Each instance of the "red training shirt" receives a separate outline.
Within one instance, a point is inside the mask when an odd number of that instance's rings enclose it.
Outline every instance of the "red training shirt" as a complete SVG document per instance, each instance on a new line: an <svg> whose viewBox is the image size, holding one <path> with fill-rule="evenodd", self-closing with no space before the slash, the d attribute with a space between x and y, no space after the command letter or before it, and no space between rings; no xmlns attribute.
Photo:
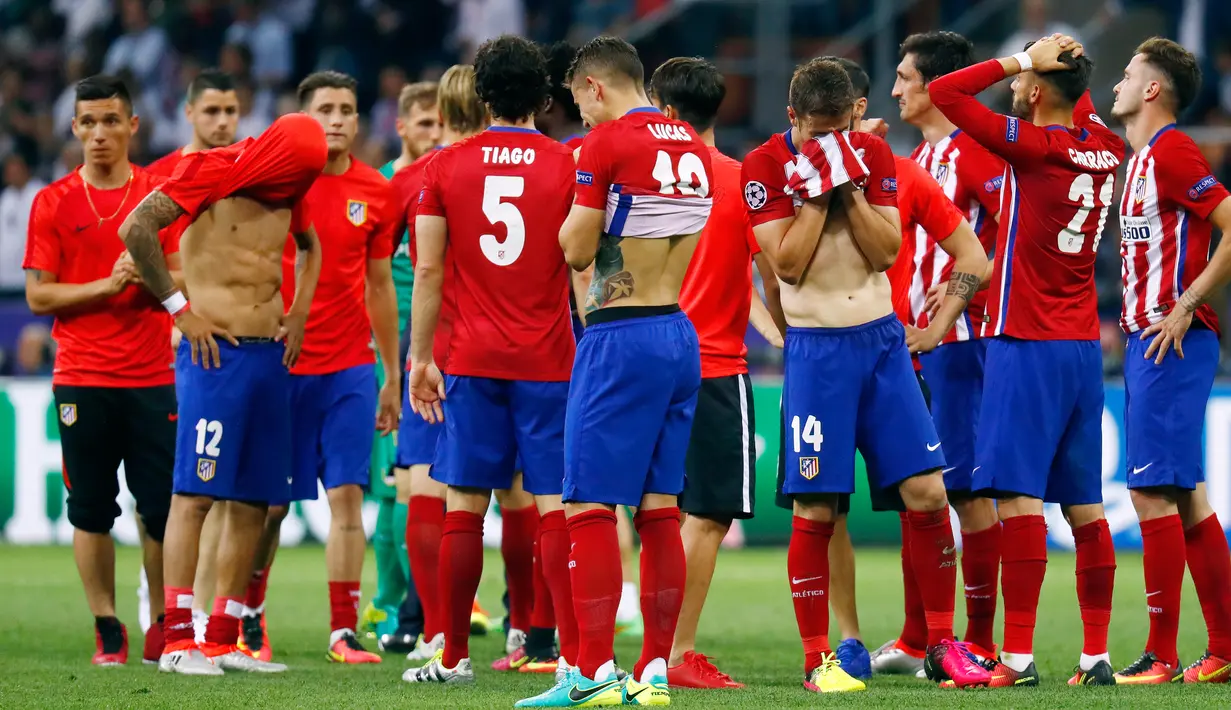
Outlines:
<svg viewBox="0 0 1231 710"><path fill-rule="evenodd" d="M154 175L168 178L172 176L179 163L186 157L184 153L184 148L181 147L152 162L145 167L146 171Z"/></svg>
<svg viewBox="0 0 1231 710"><path fill-rule="evenodd" d="M999 60L990 60L938 78L928 85L933 104L953 123L981 145L1005 160L1008 168L1003 188L994 268L982 335L1004 335L1027 340L1099 340L1100 332L1094 274L1097 245L1114 198L1115 172L1125 155L1125 143L1101 122L1087 93L1075 105L1072 130L1061 125L1040 126L989 110L975 96L1005 77Z"/></svg>
<svg viewBox="0 0 1231 710"><path fill-rule="evenodd" d="M702 378L715 378L747 373L745 334L747 329L752 296L751 258L760 251L743 205L740 177L741 164L710 147L712 170L711 195L713 199L712 210L685 276L680 295L680 304L696 328L700 344Z"/></svg>
<svg viewBox="0 0 1231 710"><path fill-rule="evenodd" d="M170 338L172 318L143 285L131 284L118 294L83 307L56 313L52 334L58 345L53 374L53 385L101 387L147 387L174 384L173 357ZM161 179L134 165L130 185L110 190L88 189L97 213L90 206L80 168L38 192L32 208L23 268L53 273L59 283L85 283L109 277L125 246L118 234L118 228L136 205L157 186ZM177 232L169 228L160 233L162 248L167 255L179 252ZM110 218L99 224L99 215Z"/></svg>
<svg viewBox="0 0 1231 710"><path fill-rule="evenodd" d="M525 381L563 382L570 379L575 349L568 299L571 278L557 237L572 204L575 164L568 148L532 129L497 126L442 150L427 166L417 215L445 217L448 231L447 253L453 254L446 277L457 308L448 341L446 356L450 375Z"/></svg>
<svg viewBox="0 0 1231 710"><path fill-rule="evenodd" d="M319 236L322 253L322 270L310 309L302 352L292 371L296 375L327 374L375 362L371 341L371 325L365 305L366 274L369 259L390 259L394 249L394 236L402 226L393 189L378 171L352 156L350 167L340 175L320 174L303 200L308 218ZM288 239L284 257L283 299L288 308L293 298L296 245Z"/></svg>
<svg viewBox="0 0 1231 710"><path fill-rule="evenodd" d="M926 328L926 312L920 317L913 312L911 286L917 254L917 235L922 234L927 238L926 246L939 250L938 245L954 233L964 216L948 198L939 184L921 167L911 159L895 156L898 186L898 206L903 235L902 246L894 263L886 273L890 280L895 313L904 324Z"/></svg>

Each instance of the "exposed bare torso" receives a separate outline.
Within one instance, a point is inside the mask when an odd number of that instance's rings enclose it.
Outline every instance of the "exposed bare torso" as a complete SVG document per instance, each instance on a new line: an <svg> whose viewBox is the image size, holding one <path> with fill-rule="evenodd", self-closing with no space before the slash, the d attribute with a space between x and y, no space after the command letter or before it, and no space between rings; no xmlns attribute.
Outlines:
<svg viewBox="0 0 1231 710"><path fill-rule="evenodd" d="M277 335L284 310L280 289L282 278L282 256L289 232L291 213L289 208L274 209L249 198L233 197L218 202L205 211L185 232L181 241L184 280L194 312L237 337L273 337Z"/></svg>
<svg viewBox="0 0 1231 710"><path fill-rule="evenodd" d="M666 238L621 238L602 235L594 263L594 274L586 304L587 313L608 306L641 306L668 305L678 303L683 280L698 241L699 233Z"/></svg>
<svg viewBox="0 0 1231 710"><path fill-rule="evenodd" d="M781 302L788 325L796 327L846 327L864 324L893 312L890 282L885 274L874 270L854 240L850 223L840 199L834 198L831 203L825 226L811 261L799 283L793 286L780 281Z"/></svg>

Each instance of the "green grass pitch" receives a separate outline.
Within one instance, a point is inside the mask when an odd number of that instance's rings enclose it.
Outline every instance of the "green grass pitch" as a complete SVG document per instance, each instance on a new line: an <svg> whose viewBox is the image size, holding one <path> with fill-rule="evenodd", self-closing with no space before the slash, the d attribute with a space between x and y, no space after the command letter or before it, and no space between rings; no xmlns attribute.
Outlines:
<svg viewBox="0 0 1231 710"><path fill-rule="evenodd" d="M323 547L281 550L269 586L268 623L277 659L292 666L287 675L267 677L237 675L203 679L164 675L140 663L141 640L136 611L137 552L131 548L118 551L118 611L130 630L130 662L125 668L98 669L88 663L94 647L92 627L69 548L20 548L0 545L0 660L0 707L9 708L449 708L504 708L547 687L550 677L495 673L488 668L504 644L497 635L473 639L471 649L479 680L473 687L408 686L399 679L406 662L402 656L387 655L382 665L346 667L330 664L325 657L328 612ZM989 691L942 691L914 678L875 678L866 693L819 697L801 688L802 657L785 576L785 549L723 552L700 630L700 650L716 658L721 667L749 686L741 691L674 691L672 705L684 708L784 708L821 706L896 708L993 708L1230 707L1231 693L1226 686L1168 686L1141 688L1071 688L1064 685L1080 652L1081 629L1074 591L1072 555L1052 554L1040 609L1035 655L1044 679L1043 687ZM858 586L865 641L874 648L900 629L902 597L897 551L867 548L859 553ZM1111 637L1112 661L1118 668L1136 659L1145 641L1147 629L1140 555L1120 554ZM1205 635L1200 611L1189 584L1184 600L1180 653L1185 663L1202 652ZM501 571L498 555L489 553L480 597L489 609L499 607ZM638 641L619 639L616 654L630 667L639 653ZM365 603L374 587L374 566L370 555L365 566Z"/></svg>

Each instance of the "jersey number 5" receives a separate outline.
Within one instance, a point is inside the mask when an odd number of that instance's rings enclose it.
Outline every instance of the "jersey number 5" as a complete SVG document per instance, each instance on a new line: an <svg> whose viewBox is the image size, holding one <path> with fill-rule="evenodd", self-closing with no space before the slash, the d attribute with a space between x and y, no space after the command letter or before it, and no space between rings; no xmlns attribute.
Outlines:
<svg viewBox="0 0 1231 710"><path fill-rule="evenodd" d="M508 266L515 262L522 252L525 244L525 222L518 208L513 203L502 201L508 198L515 198L523 196L525 178L518 176L498 176L490 175L485 178L482 202L482 211L491 224L502 223L506 226L506 238L502 241L493 234L480 235L479 244L484 255L493 263L499 266Z"/></svg>
<svg viewBox="0 0 1231 710"><path fill-rule="evenodd" d="M1080 253L1085 243L1085 224L1091 210L1095 207L1094 190L1094 176L1088 173L1081 173L1076 176L1071 184L1068 194L1069 199L1079 202L1079 207L1067 226L1058 233L1058 247L1062 253L1073 254ZM1102 205L1096 229L1093 236L1093 251L1097 251L1114 193L1114 175L1106 175L1099 194L1099 201Z"/></svg>
<svg viewBox="0 0 1231 710"><path fill-rule="evenodd" d="M679 194L688 196L707 197L709 190L709 182L701 159L694 153L685 153L680 156L678 164L678 171L673 168L671 156L665 151L658 150L652 177L660 182L660 194L669 195ZM695 181L699 185L695 188L691 185Z"/></svg>

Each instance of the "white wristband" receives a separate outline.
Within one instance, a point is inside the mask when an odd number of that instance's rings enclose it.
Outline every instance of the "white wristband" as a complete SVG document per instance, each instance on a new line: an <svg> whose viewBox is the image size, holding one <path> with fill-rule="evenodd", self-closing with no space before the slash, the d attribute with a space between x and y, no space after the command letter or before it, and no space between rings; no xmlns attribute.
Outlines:
<svg viewBox="0 0 1231 710"><path fill-rule="evenodd" d="M161 302L163 306L171 315L176 315L188 305L188 300L181 292L177 290Z"/></svg>
<svg viewBox="0 0 1231 710"><path fill-rule="evenodd" d="M1020 72L1032 71L1033 65L1030 55L1026 52L1020 52L1012 55L1012 58L1016 59L1020 66Z"/></svg>

